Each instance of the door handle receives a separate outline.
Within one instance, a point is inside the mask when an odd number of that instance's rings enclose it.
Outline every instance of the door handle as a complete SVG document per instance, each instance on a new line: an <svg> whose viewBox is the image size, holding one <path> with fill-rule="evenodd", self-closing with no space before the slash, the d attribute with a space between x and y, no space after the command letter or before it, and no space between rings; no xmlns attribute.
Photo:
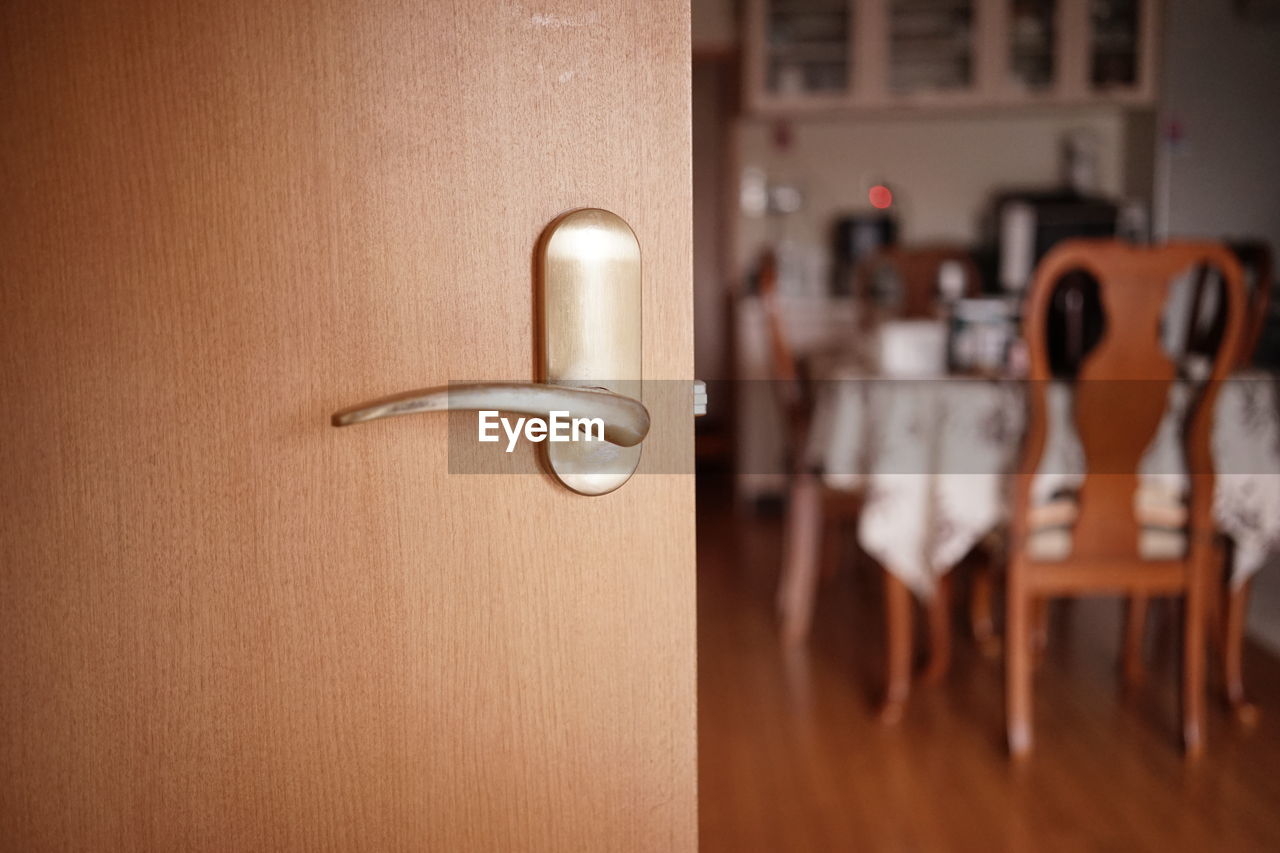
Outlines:
<svg viewBox="0 0 1280 853"><path fill-rule="evenodd" d="M638 467L642 443L650 429L650 414L642 402L629 394L641 390L642 304L640 250L635 234L623 219L603 209L578 209L554 219L538 241L536 270L541 316L540 355L544 383L455 383L412 391L371 401L334 413L332 424L341 427L412 413L447 411L495 411L550 419L556 414L600 423L603 440L581 440L544 444L543 451L550 472L569 489L587 495L602 495L623 485ZM694 381L692 391L693 414L698 417L706 412L707 396L705 383Z"/></svg>
<svg viewBox="0 0 1280 853"><path fill-rule="evenodd" d="M603 440L622 447L634 447L644 440L650 428L650 415L641 401L605 389L534 383L477 383L443 386L412 391L372 401L335 413L332 420L334 426L348 426L385 418L422 412L495 410L502 412L549 418L552 412L564 413L571 418L599 419L603 424Z"/></svg>
<svg viewBox="0 0 1280 853"><path fill-rule="evenodd" d="M537 242L535 272L541 322L538 340L542 383L485 383L436 387L388 397L339 412L332 417L335 427L416 412L456 410L491 410L539 416L560 412L602 420L604 442L579 440L542 445L548 470L565 486L584 495L601 495L621 487L640 465L641 443L650 429L649 413L637 397L641 396L642 336L642 284L640 244L630 226L617 215L602 209L578 209L559 216L547 227ZM695 411L706 395L695 394Z"/></svg>

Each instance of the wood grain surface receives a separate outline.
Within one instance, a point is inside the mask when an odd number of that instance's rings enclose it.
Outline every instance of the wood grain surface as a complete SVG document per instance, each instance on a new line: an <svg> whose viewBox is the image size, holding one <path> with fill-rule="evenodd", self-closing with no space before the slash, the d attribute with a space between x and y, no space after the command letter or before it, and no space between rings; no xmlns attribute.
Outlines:
<svg viewBox="0 0 1280 853"><path fill-rule="evenodd" d="M602 499L573 495L529 464L527 477L449 474L445 418L421 415L335 431L330 413L372 397L454 380L532 380L532 251L540 230L562 210L585 205L611 209L632 224L644 251L644 376L690 379L692 358L688 3L488 2L46 2L0 6L0 386L9 416L0 449L4 493L0 544L0 843L5 849L186 850L690 850L696 845L693 476L648 473ZM692 446L688 409L657 412L647 447Z"/></svg>

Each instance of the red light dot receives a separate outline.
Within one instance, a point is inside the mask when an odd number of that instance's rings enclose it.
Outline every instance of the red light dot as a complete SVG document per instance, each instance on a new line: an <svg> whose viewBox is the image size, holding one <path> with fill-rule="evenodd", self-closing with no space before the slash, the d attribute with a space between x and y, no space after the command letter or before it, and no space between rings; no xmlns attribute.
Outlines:
<svg viewBox="0 0 1280 853"><path fill-rule="evenodd" d="M883 185L877 185L870 188L868 195L869 200L873 207L880 209L887 209L892 205L893 199L893 195L890 189Z"/></svg>

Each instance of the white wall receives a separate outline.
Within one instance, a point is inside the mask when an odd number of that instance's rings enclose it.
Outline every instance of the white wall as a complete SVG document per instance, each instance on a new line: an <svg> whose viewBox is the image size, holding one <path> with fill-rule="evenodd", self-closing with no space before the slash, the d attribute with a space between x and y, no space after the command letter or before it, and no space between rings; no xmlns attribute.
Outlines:
<svg viewBox="0 0 1280 853"><path fill-rule="evenodd" d="M1236 3L1199 0L1167 0L1160 124L1177 121L1184 131L1183 142L1174 151L1161 143L1156 158L1156 225L1161 234L1180 236L1229 237L1262 237L1280 252L1280 20L1273 16L1271 22L1241 20L1235 13ZM1274 561L1257 575L1249 628L1255 636L1280 654L1280 561Z"/></svg>
<svg viewBox="0 0 1280 853"><path fill-rule="evenodd" d="M1183 144L1173 152L1162 144L1157 160L1157 227L1169 235L1262 237L1280 249L1280 19L1269 23L1241 20L1235 13L1236 3L1198 0L1167 0L1161 100L1161 124L1176 120L1184 130Z"/></svg>

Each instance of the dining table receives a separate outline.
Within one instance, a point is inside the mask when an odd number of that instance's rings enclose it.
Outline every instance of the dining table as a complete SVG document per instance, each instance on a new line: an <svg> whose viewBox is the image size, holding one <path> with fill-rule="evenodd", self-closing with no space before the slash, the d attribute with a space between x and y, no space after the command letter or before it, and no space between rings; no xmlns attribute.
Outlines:
<svg viewBox="0 0 1280 853"><path fill-rule="evenodd" d="M936 678L946 669L949 652L949 607L944 595L952 571L980 542L993 540L1009 521L1009 484L1018 464L1027 411L1028 382L1011 377L948 375L889 378L867 366L865 359L849 358L815 366L813 419L804 450L806 463L793 483L780 600L791 600L782 618L806 618L816 590L821 514L802 510L824 490L859 493L862 505L856 523L856 542L885 569L888 620L911 624L912 597L921 601L929 614L931 658L925 674ZM1280 374L1250 368L1233 374L1218 391L1212 437L1214 480L1213 517L1218 529L1235 543L1230 583L1237 588L1262 568L1270 554L1280 553ZM1087 465L1071 416L1071 382L1055 381L1045 390L1051 429L1032 486L1033 503L1079 486ZM1182 496L1189 482L1180 443L1182 417L1196 390L1194 378L1170 384L1169 406L1139 468L1140 486ZM887 637L885 716L897 716L910 688L911 649L909 636Z"/></svg>

